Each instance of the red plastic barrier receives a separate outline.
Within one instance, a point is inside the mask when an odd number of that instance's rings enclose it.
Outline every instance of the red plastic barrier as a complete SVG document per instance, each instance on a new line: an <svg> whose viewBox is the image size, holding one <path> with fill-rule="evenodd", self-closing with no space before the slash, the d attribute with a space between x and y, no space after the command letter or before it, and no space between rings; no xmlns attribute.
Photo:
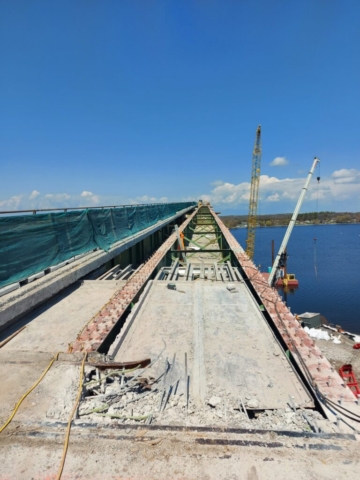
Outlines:
<svg viewBox="0 0 360 480"><path fill-rule="evenodd" d="M357 399L359 395L360 397L360 389L358 384L354 372L353 374L352 365L350 364L346 364L339 368L339 374L346 384L350 389Z"/></svg>

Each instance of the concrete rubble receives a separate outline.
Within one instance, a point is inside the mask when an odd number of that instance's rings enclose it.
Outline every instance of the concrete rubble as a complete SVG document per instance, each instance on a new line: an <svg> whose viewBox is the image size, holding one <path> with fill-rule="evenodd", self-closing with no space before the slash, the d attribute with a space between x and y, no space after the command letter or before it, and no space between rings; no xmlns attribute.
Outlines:
<svg viewBox="0 0 360 480"><path fill-rule="evenodd" d="M173 392L169 392L169 388L163 388L163 378L156 379L145 371L139 370L123 376L119 370L115 373L109 370L106 374L102 373L104 380L99 380L99 374L94 368L86 367L86 390L78 411L81 422L98 423L131 424L140 423L147 424L168 425L215 426L250 429L304 432L318 430L317 422L324 423L324 419L318 411L308 409L305 414L302 409L293 409L289 401L289 407L284 409L268 410L255 410L259 405L258 400L248 395L243 400L246 409L245 413L240 402L231 397L231 392L225 391L215 387L206 396L204 405L200 406L190 399L187 406L186 395L176 392L176 384ZM326 432L334 431L331 424L327 421Z"/></svg>

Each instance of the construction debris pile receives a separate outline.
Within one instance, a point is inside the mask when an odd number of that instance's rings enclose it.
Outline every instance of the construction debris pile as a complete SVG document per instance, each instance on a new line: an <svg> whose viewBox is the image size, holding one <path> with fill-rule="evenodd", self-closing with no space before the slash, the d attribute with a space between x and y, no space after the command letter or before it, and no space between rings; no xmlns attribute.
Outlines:
<svg viewBox="0 0 360 480"><path fill-rule="evenodd" d="M87 366L85 372L84 392L78 411L78 417L83 422L95 422L126 424L142 423L149 424L203 426L215 426L252 429L303 431L321 432L320 424L324 418L317 411L297 409L290 399L288 409L262 410L256 397L247 396L237 400L232 397L231 392L221 391L214 386L202 405L193 403L189 397L188 389L189 381L185 383L184 378L175 377L175 356L172 363L166 362L165 370L162 374L157 376L150 373L154 362L144 368L122 369L99 369Z"/></svg>

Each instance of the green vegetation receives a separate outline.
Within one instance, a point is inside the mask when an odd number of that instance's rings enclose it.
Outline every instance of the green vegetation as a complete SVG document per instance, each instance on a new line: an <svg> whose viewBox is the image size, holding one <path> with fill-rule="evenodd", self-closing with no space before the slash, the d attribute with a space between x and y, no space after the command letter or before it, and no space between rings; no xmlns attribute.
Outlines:
<svg viewBox="0 0 360 480"><path fill-rule="evenodd" d="M326 212L321 212L299 213L296 224L298 225L315 224L352 223L360 223L360 212L334 212L324 211ZM258 215L258 226L264 227L267 226L286 226L289 224L292 214L286 214ZM247 222L247 215L232 215L228 216L221 216L221 219L228 228L233 228L246 226Z"/></svg>

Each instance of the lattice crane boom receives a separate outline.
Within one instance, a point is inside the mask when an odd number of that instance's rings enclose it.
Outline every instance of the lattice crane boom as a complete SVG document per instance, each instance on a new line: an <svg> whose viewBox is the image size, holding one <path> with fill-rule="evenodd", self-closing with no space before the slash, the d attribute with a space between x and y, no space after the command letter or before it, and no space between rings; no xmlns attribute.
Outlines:
<svg viewBox="0 0 360 480"><path fill-rule="evenodd" d="M261 144L261 125L259 125L257 129L253 152L250 194L249 206L248 223L248 231L246 243L247 243L247 247L246 251L249 257L252 259L254 255L255 240L255 236L257 220L258 199L260 178L260 172L262 151Z"/></svg>

